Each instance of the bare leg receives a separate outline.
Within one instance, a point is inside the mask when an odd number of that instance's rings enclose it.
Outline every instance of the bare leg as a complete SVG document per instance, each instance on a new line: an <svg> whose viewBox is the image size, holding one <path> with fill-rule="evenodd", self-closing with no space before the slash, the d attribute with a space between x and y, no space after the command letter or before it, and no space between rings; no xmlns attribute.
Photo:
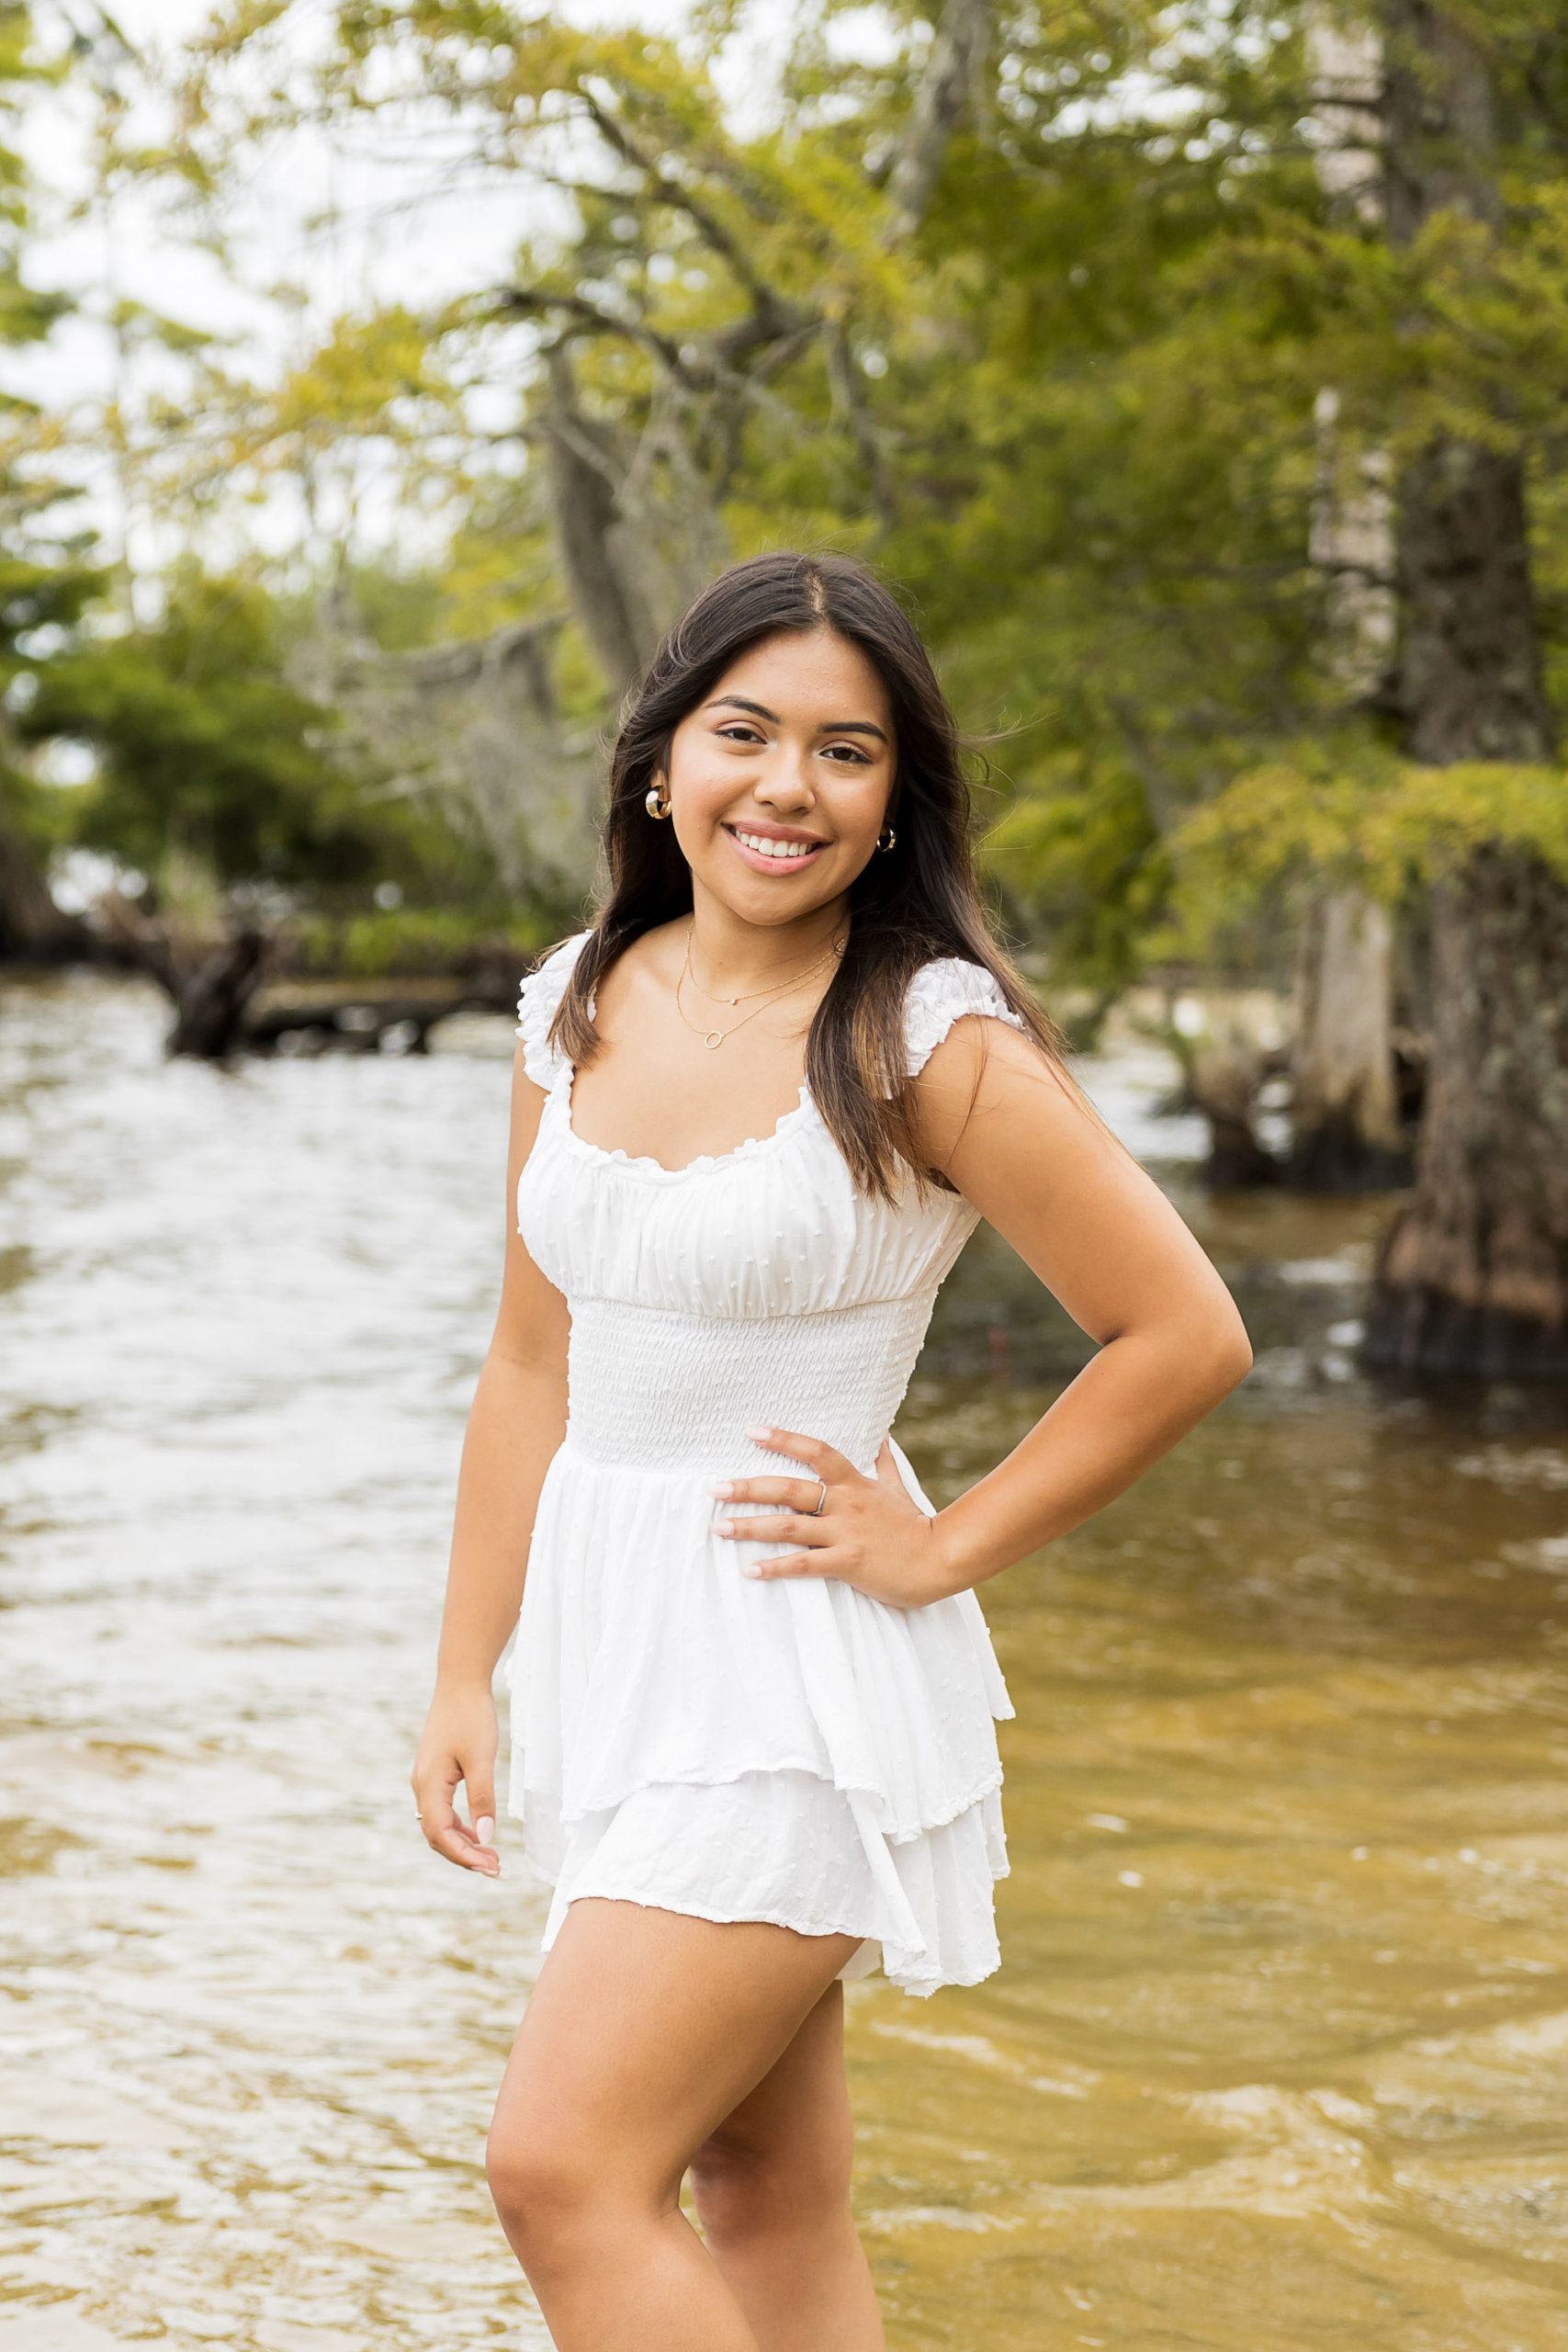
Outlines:
<svg viewBox="0 0 1568 2352"><path fill-rule="evenodd" d="M679 2210L680 2180L694 2154L775 2065L856 1946L852 1937L807 1938L761 1923L715 1924L635 1905L590 1899L573 1903L527 2007L501 2090L490 2140L489 2174L497 2209L560 2352L759 2352L759 2341L728 2284Z"/></svg>
<svg viewBox="0 0 1568 2352"><path fill-rule="evenodd" d="M834 1983L818 2003L775 2065L710 2137L692 2162L691 2175L707 2246L751 2326L760 2352L882 2352L885 2339L870 2273L850 2211L850 2182L853 2132L844 2073L842 1987Z"/></svg>

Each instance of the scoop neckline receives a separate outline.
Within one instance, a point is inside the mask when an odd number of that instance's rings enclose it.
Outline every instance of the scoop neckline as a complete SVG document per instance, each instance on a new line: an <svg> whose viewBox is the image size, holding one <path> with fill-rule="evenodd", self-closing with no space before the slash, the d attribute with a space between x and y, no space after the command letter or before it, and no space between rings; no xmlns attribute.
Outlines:
<svg viewBox="0 0 1568 2352"><path fill-rule="evenodd" d="M590 1142L577 1132L572 1120L572 1097L576 1075L575 1063L562 1054L563 1075L554 1092L560 1103L560 1122L570 1146L584 1157L657 1182L670 1182L733 1165L771 1149L815 1110L807 1078L801 1078L795 1104L781 1114L773 1129L758 1136L747 1138L728 1151L719 1154L701 1154L677 1169L669 1168L650 1155L632 1155L620 1147L605 1147ZM589 1017L593 1018L597 994L589 1002Z"/></svg>
<svg viewBox="0 0 1568 2352"><path fill-rule="evenodd" d="M581 1155L656 1182L671 1182L723 1169L769 1151L810 1117L816 1109L807 1079L802 1078L795 1104L781 1114L773 1127L761 1135L747 1138L729 1150L716 1154L701 1154L678 1168L671 1169L650 1155L632 1155L622 1147L604 1147L581 1136L573 1125L571 1114L575 1066L567 1061L561 1084L556 1091L561 1127L570 1146Z"/></svg>

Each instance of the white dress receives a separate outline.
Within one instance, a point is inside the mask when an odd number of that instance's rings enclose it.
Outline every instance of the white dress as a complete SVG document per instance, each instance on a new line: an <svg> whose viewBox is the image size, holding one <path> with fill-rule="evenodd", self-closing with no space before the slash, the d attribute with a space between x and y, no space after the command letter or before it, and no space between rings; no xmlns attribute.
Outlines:
<svg viewBox="0 0 1568 2352"><path fill-rule="evenodd" d="M749 1579L742 1562L784 1548L716 1537L711 1479L800 1469L746 1440L753 1423L815 1434L869 1473L903 1396L940 1287L978 1217L960 1195L907 1183L895 1207L861 1193L806 1089L773 1133L677 1170L585 1142L571 1127L571 1067L546 1038L583 933L558 949L523 986L519 1024L527 1072L549 1096L517 1193L518 1228L536 1265L565 1295L570 1313L568 1431L543 1480L512 1663L510 1812L523 1822L525 1860L556 1887L544 1947L576 1897L607 1896L721 1921L760 1920L863 1939L846 1976L876 1966L913 1995L980 1980L998 1965L991 1883L1007 1870L994 1719L1012 1713L974 1593L908 1610L882 1604L837 1579ZM908 1068L917 1071L960 1015L981 1012L1020 1025L983 969L953 958L921 969L908 997ZM921 1510L932 1510L897 1449L899 1474Z"/></svg>

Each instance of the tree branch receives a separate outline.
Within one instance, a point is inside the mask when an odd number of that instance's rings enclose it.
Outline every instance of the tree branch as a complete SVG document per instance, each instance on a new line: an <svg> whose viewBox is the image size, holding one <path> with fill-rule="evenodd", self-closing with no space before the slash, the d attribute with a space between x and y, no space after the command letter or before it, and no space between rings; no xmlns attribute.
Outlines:
<svg viewBox="0 0 1568 2352"><path fill-rule="evenodd" d="M580 94L593 123L611 148L641 175L659 199L683 212L707 244L725 261L751 302L754 323L748 345L769 343L805 325L813 314L779 294L760 277L740 243L701 198L669 175L653 156L646 153L624 123L589 91L580 88Z"/></svg>
<svg viewBox="0 0 1568 2352"><path fill-rule="evenodd" d="M875 510L884 533L891 528L897 518L897 508L879 443L861 395L848 338L841 324L835 324L829 332L826 353L829 379L837 403L842 408L855 448L867 477Z"/></svg>
<svg viewBox="0 0 1568 2352"><path fill-rule="evenodd" d="M501 312L514 316L567 317L588 331L614 335L635 343L652 352L673 377L694 390L701 389L701 379L691 372L680 347L671 339L641 322L619 318L577 294L553 293L528 288L498 288L494 299Z"/></svg>
<svg viewBox="0 0 1568 2352"><path fill-rule="evenodd" d="M892 217L886 241L890 246L903 242L917 232L924 220L940 176L948 146L985 49L990 28L991 0L947 0L886 185Z"/></svg>

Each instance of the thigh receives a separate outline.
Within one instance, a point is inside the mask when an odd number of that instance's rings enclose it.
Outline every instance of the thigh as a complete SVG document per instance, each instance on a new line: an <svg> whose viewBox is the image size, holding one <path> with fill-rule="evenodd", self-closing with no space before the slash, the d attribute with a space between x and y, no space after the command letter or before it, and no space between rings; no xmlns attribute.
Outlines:
<svg viewBox="0 0 1568 2352"><path fill-rule="evenodd" d="M499 2097L491 2139L569 2139L579 2154L589 2150L600 2181L673 2196L691 2157L776 2066L859 1944L852 1936L808 1937L761 1922L715 1923L625 1902L583 1897L571 1905L528 2003Z"/></svg>
<svg viewBox="0 0 1568 2352"><path fill-rule="evenodd" d="M852 2146L852 2123L844 2064L842 1985L835 1982L822 1994L774 2064L712 2132L694 2161L694 2173L726 2172L733 2165L755 2165L814 2176L825 2169L842 2170L846 2180Z"/></svg>

